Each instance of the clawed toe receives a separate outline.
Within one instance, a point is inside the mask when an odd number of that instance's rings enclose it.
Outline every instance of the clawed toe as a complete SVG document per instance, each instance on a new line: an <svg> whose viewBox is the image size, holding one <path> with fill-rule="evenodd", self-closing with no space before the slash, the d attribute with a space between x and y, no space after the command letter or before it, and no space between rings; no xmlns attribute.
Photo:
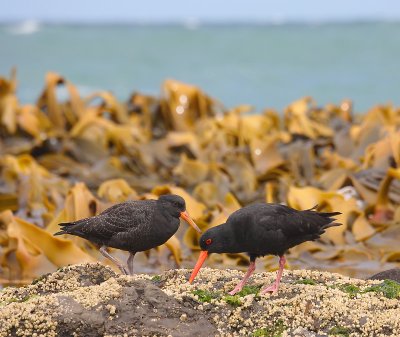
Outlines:
<svg viewBox="0 0 400 337"><path fill-rule="evenodd" d="M261 294L264 294L269 292L273 294L274 294L278 292L278 286L276 284L272 284L274 285L269 286L264 289L261 290Z"/></svg>
<svg viewBox="0 0 400 337"><path fill-rule="evenodd" d="M231 295L232 295L232 296L241 291L241 289L238 289L236 288L234 289L227 294Z"/></svg>

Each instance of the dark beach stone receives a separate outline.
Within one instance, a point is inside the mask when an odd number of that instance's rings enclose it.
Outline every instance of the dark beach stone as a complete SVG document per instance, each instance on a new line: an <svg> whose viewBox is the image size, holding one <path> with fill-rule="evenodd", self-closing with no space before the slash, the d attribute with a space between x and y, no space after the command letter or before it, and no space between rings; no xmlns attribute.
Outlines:
<svg viewBox="0 0 400 337"><path fill-rule="evenodd" d="M194 309L185 307L174 298L167 295L150 281L144 280L131 281L129 286L123 286L119 297L90 308L86 308L75 300L66 296L60 297L60 314L57 319L57 332L59 336L71 336L74 332L79 336L99 337L105 334L130 336L133 329L137 331L136 335L156 336L166 336L170 334L178 336L209 336L218 333L215 328L203 315L197 315ZM115 309L115 315L111 317L106 305L112 305ZM183 313L187 316L187 321L183 322L180 318Z"/></svg>
<svg viewBox="0 0 400 337"><path fill-rule="evenodd" d="M373 275L367 279L374 280L383 280L387 279L396 281L400 283L400 268L393 268L395 269L390 269Z"/></svg>

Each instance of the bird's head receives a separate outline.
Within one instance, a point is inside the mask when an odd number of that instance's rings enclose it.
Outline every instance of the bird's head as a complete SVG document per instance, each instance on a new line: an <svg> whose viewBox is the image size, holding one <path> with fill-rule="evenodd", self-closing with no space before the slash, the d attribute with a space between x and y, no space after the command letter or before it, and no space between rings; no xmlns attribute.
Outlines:
<svg viewBox="0 0 400 337"><path fill-rule="evenodd" d="M209 229L201 236L200 241L200 245L201 251L198 259L196 264L190 277L189 281L191 284L207 257L211 253L220 253L229 252L230 245L229 240L229 236L226 232L224 224Z"/></svg>
<svg viewBox="0 0 400 337"><path fill-rule="evenodd" d="M180 218L184 220L197 231L201 234L201 231L190 216L186 210L186 205L185 200L181 197L177 195L171 194L167 194L165 195L161 195L158 200L161 204L167 211L171 215L176 218Z"/></svg>
<svg viewBox="0 0 400 337"><path fill-rule="evenodd" d="M209 253L225 253L227 248L229 244L225 235L224 234L224 227L220 226L213 227L208 230L201 236L199 244L202 251L206 251Z"/></svg>

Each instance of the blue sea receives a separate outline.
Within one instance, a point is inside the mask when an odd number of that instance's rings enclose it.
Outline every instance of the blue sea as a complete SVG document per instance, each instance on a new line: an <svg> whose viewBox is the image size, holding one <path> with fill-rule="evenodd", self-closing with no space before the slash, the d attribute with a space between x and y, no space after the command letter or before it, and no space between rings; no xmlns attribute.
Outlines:
<svg viewBox="0 0 400 337"><path fill-rule="evenodd" d="M169 77L200 86L205 92L221 101L225 106L230 107L240 104L252 104L257 112L269 107L281 110L289 103L305 95L313 96L320 105L339 102L347 97L354 101L356 111L362 112L377 104L392 103L400 106L400 23L394 22L299 24L264 25L260 24L212 24L118 25L104 24L89 25L77 24L73 25L43 24L36 22L26 22L19 24L0 24L0 75L8 75L12 66L17 66L18 86L18 95L22 103L35 102L44 84L44 76L47 71L58 72L77 85L83 96L100 89L111 90L120 100L126 100L133 91L159 95L162 82Z"/></svg>

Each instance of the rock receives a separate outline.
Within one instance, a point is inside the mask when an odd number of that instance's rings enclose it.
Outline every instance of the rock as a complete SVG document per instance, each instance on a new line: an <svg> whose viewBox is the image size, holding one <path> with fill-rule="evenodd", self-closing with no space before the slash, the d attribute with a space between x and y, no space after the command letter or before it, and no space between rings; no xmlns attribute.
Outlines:
<svg viewBox="0 0 400 337"><path fill-rule="evenodd" d="M216 328L201 315L196 315L193 309L186 307L171 296L167 295L148 279L132 280L127 277L118 277L113 271L98 264L92 265L80 265L59 271L27 287L17 289L16 295L8 287L0 295L0 336L15 335L15 329L25 329L28 334L40 333L50 336L71 336L75 333L78 336L92 337L108 335L119 336L145 336L166 336L170 334L174 336L207 336L218 333ZM57 301L57 305L42 306L32 309L31 317L16 320L10 327L2 324L9 316L26 309L29 303L34 305L39 301L44 304L50 297ZM81 284L75 287L66 284L60 276L64 275L66 271L70 271L69 283L73 279ZM51 324L43 329L37 329L35 325L43 326L43 318L47 316L51 318ZM58 288L48 287L53 284L55 279L60 282ZM33 299L24 301L27 294ZM12 301L8 294L15 296ZM186 320L180 319L187 316Z"/></svg>
<svg viewBox="0 0 400 337"><path fill-rule="evenodd" d="M0 292L0 337L22 335L65 336L83 336L87 337L108 336L221 336L234 335L241 336L262 335L302 336L306 337L323 336L339 333L361 336L378 335L386 336L400 335L400 298L387 298L372 285L380 285L380 281L353 279L332 273L306 270L294 271L285 271L279 293L272 295L259 295L257 289L275 278L275 273L256 273L251 279L246 294L227 297L227 293L244 274L236 270L217 270L206 268L202 269L193 285L188 284L187 279L190 271L183 269L166 271L161 277L163 282L152 281L149 275L126 276L117 274L100 264L83 264L63 268L52 274L47 275L27 286L19 288L6 288Z"/></svg>
<svg viewBox="0 0 400 337"><path fill-rule="evenodd" d="M371 280L383 280L387 279L396 281L400 283L400 268L393 268L395 269L391 269L375 274L367 279Z"/></svg>
<svg viewBox="0 0 400 337"><path fill-rule="evenodd" d="M290 335L292 335L296 337L316 337L319 335L315 334L317 333L311 332L307 329L302 327L299 327L290 332ZM326 334L325 336L327 336Z"/></svg>

